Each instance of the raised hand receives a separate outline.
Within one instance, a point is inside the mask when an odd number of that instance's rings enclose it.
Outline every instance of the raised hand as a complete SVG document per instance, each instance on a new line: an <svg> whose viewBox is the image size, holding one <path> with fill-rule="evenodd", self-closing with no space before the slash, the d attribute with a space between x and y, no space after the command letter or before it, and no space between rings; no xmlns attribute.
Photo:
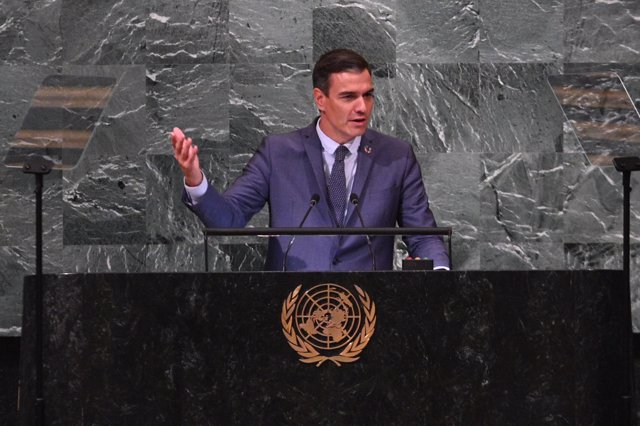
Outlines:
<svg viewBox="0 0 640 426"><path fill-rule="evenodd" d="M175 127L171 134L171 140L173 147L174 157L178 162L185 177L185 183L189 186L197 186L202 182L203 176L199 165L198 148L193 142L191 138L186 138L181 129Z"/></svg>

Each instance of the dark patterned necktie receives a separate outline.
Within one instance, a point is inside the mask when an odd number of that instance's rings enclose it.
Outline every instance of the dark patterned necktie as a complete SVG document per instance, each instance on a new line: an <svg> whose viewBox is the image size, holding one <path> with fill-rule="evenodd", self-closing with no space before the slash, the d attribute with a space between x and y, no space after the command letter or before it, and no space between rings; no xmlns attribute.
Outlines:
<svg viewBox="0 0 640 426"><path fill-rule="evenodd" d="M330 205L335 216L339 227L343 225L347 196L344 162L345 157L349 152L348 148L344 146L340 146L335 152L335 160L328 183L328 187L330 198Z"/></svg>

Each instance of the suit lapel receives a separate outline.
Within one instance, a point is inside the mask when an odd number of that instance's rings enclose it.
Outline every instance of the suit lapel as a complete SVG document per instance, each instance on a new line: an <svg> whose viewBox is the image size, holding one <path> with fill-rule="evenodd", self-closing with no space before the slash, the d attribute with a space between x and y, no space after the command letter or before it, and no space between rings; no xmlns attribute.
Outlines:
<svg viewBox="0 0 640 426"><path fill-rule="evenodd" d="M324 164L322 156L322 145L316 131L317 118L312 124L303 130L304 138L304 145L308 160L311 166L312 172L315 177L319 194L321 199L316 208L322 211L322 217L326 217L331 218L331 226L337 226L335 219L328 206L328 200L329 198L324 170Z"/></svg>
<svg viewBox="0 0 640 426"><path fill-rule="evenodd" d="M365 186L373 164L373 156L376 154L373 145L374 139L371 132L367 131L362 137L360 146L358 150L357 167L351 192L356 194L361 199L363 198ZM347 226L353 226L355 222L351 224L351 219L355 211L353 204L349 202L348 206L346 222Z"/></svg>

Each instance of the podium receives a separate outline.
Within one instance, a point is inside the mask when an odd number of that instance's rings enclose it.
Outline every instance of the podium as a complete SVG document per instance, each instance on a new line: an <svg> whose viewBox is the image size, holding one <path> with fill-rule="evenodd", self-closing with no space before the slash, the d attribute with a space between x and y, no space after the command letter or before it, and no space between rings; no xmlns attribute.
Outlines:
<svg viewBox="0 0 640 426"><path fill-rule="evenodd" d="M625 424L629 408L628 293L622 271L394 271L351 273L238 272L232 273L67 274L43 276L44 320L44 424L56 425L169 424L201 425L292 424L298 425L445 424ZM298 286L305 288L327 283L348 288L358 285L375 304L375 331L355 362L304 363L287 341L282 322L283 304ZM21 374L21 424L31 424L33 412L34 372L35 277L25 279Z"/></svg>

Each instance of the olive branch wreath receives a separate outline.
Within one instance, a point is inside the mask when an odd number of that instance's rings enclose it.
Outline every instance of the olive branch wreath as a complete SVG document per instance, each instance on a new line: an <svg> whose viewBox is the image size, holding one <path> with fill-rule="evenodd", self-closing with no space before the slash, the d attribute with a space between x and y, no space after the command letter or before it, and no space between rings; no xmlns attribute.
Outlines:
<svg viewBox="0 0 640 426"><path fill-rule="evenodd" d="M319 353L312 345L301 338L297 336L293 323L293 315L300 290L303 285L299 285L288 295L282 306L281 321L284 334L290 346L301 356L300 361L304 363L316 363L317 367L326 361L331 361L340 367L342 363L349 363L354 362L359 359L359 355L367 345L375 330L376 320L376 309L375 305L366 292L356 285L354 285L364 309L365 313L365 323L357 337L345 347L345 349L338 355L328 357Z"/></svg>

